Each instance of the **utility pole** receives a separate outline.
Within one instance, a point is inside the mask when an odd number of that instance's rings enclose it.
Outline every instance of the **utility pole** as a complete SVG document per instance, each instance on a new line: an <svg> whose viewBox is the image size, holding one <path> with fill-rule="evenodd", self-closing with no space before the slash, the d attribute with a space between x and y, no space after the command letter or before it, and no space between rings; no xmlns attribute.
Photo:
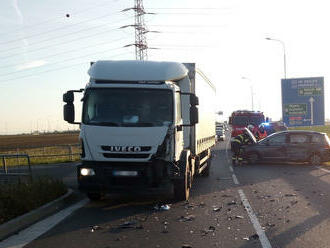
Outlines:
<svg viewBox="0 0 330 248"><path fill-rule="evenodd" d="M154 14L152 13L146 13L143 6L143 1L141 0L135 0L135 4L133 8L129 8L122 10L124 12L129 10L133 10L135 13L135 24L133 25L125 25L120 28L133 27L135 28L135 43L124 46L124 47L135 46L136 61L137 60L147 60L147 51L148 47L145 35L148 31L146 28L144 21L144 15L147 14Z"/></svg>

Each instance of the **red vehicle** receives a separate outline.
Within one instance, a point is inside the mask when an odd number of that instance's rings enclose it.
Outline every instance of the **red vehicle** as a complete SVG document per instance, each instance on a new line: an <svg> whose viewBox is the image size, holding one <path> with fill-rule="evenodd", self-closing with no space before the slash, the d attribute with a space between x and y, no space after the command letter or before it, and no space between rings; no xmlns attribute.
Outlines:
<svg viewBox="0 0 330 248"><path fill-rule="evenodd" d="M243 133L244 128L248 126L249 124L253 124L255 126L259 126L260 124L265 122L265 117L263 113L263 112L258 111L238 110L239 111L234 111L230 117L229 118L229 124L231 124L232 129L231 133L231 137L234 137L238 135Z"/></svg>

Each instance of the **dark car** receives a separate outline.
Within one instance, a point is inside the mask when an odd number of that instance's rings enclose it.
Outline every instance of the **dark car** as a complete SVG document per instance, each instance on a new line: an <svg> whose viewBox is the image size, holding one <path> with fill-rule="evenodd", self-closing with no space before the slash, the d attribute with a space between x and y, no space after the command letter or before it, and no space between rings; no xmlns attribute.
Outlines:
<svg viewBox="0 0 330 248"><path fill-rule="evenodd" d="M313 131L295 131L289 131L277 132L251 145L243 147L242 152L243 158L249 163L254 163L260 161L294 162L308 162L314 165L318 165L323 162L330 161L330 141L327 134Z"/></svg>

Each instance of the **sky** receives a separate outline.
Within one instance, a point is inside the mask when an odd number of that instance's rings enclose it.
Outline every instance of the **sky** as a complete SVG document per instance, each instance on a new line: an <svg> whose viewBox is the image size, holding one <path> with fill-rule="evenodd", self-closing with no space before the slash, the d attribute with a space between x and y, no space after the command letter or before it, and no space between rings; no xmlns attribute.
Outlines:
<svg viewBox="0 0 330 248"><path fill-rule="evenodd" d="M240 109L252 109L253 96L253 109L262 111L274 120L281 119L281 80L284 76L284 51L281 42L266 40L267 37L280 40L285 44L287 78L316 77L324 77L325 91L325 117L330 120L330 87L328 81L330 77L330 35L329 31L330 15L328 15L329 2L321 0L308 1L302 0L206 0L202 1L192 0L143 0L144 8L149 14L145 16L145 24L150 32L146 34L148 45L152 49L148 50L148 60L188 62L195 62L217 88L217 109L224 112L223 118L227 119L232 111ZM134 0L23 0L2 0L0 11L0 134L30 133L37 130L42 131L69 130L78 129L77 125L67 124L63 119L63 108L62 95L68 90L83 88L88 80L87 71L91 61L104 60L135 60L135 47L123 47L135 42L133 27L121 28L122 26L134 24L134 12L121 10L134 7Z"/></svg>

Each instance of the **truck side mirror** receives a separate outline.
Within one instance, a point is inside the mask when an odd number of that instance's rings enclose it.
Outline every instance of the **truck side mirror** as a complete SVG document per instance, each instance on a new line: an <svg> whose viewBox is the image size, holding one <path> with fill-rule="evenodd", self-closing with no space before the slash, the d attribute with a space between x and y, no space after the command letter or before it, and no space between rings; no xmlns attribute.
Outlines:
<svg viewBox="0 0 330 248"><path fill-rule="evenodd" d="M74 104L72 103L68 103L64 105L63 114L64 112L64 120L68 122L69 123L74 123L75 115Z"/></svg>
<svg viewBox="0 0 330 248"><path fill-rule="evenodd" d="M232 122L232 117L229 117L229 123L231 126Z"/></svg>
<svg viewBox="0 0 330 248"><path fill-rule="evenodd" d="M73 91L69 91L64 94L63 95L63 101L67 103L73 103L74 101L74 95Z"/></svg>
<svg viewBox="0 0 330 248"><path fill-rule="evenodd" d="M190 109L190 125L194 125L198 123L199 121L199 117L198 108L195 106L191 106Z"/></svg>
<svg viewBox="0 0 330 248"><path fill-rule="evenodd" d="M196 95L192 94L190 96L190 105L193 106L199 105L199 99Z"/></svg>

